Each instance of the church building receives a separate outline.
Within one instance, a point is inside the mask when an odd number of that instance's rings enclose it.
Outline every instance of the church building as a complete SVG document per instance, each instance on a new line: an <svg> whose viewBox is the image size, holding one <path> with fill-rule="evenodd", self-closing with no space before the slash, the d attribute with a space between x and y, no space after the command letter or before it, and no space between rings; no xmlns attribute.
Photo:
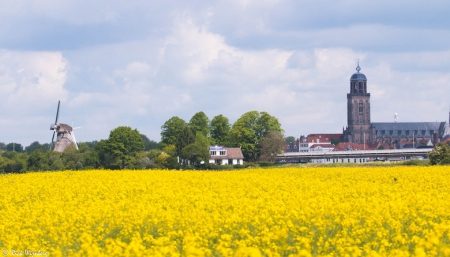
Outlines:
<svg viewBox="0 0 450 257"><path fill-rule="evenodd" d="M343 140L351 143L368 145L373 149L413 148L427 147L431 147L435 144L440 142L445 136L449 134L449 124L444 121L442 122L371 122L370 113L370 94L367 89L367 77L362 73L358 62L356 70L357 72L352 75L350 79L350 91L347 95L347 127L343 133Z"/></svg>

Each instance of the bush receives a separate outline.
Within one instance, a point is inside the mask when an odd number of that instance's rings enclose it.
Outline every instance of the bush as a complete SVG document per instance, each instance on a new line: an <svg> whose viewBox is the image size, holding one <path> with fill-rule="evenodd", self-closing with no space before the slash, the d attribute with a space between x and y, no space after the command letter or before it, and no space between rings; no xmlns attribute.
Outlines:
<svg viewBox="0 0 450 257"><path fill-rule="evenodd" d="M431 163L427 160L409 160L404 162L401 164L408 166L426 166L430 164Z"/></svg>
<svg viewBox="0 0 450 257"><path fill-rule="evenodd" d="M449 145L440 143L441 144L437 144L433 150L429 155L430 162L432 165L441 164L450 164L450 147Z"/></svg>

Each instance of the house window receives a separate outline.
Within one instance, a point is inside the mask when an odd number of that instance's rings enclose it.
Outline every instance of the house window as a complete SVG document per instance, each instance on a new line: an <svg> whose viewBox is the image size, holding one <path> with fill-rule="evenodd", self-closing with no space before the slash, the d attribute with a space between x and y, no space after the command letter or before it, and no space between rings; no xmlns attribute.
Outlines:
<svg viewBox="0 0 450 257"><path fill-rule="evenodd" d="M215 156L216 155L216 151L210 151L210 155L213 156Z"/></svg>
<svg viewBox="0 0 450 257"><path fill-rule="evenodd" d="M226 155L226 151L220 151L220 156L222 156Z"/></svg>

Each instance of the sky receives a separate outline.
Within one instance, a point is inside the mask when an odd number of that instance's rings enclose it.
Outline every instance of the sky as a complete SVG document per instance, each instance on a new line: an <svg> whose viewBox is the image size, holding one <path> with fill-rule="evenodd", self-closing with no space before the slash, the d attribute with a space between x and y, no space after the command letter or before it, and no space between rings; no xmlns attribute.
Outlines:
<svg viewBox="0 0 450 257"><path fill-rule="evenodd" d="M372 0L239 0L217 1L181 0L150 1L142 0L0 0L0 143L18 142L26 146L35 141L47 144L51 139L50 124L54 122L57 104L61 99L60 121L78 128L75 132L78 142L106 139L112 129L123 125L135 128L156 142L160 140L161 125L172 116L178 116L187 121L197 112L204 111L210 119L219 114L225 115L233 122L246 112L254 110L267 112L279 119L286 136L298 136L313 133L340 133L347 122L346 95L349 90L349 81L359 59L362 71L368 77L368 90L371 94L371 120L375 122L392 122L397 112L399 121L448 121L450 102L450 1Z"/></svg>

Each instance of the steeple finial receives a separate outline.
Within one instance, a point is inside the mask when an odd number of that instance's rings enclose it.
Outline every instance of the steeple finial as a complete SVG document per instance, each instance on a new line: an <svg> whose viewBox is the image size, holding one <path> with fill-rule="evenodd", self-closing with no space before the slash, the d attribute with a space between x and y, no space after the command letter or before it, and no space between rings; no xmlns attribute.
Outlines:
<svg viewBox="0 0 450 257"><path fill-rule="evenodd" d="M358 58L357 63L356 71L359 73L361 69L359 62L359 60Z"/></svg>

